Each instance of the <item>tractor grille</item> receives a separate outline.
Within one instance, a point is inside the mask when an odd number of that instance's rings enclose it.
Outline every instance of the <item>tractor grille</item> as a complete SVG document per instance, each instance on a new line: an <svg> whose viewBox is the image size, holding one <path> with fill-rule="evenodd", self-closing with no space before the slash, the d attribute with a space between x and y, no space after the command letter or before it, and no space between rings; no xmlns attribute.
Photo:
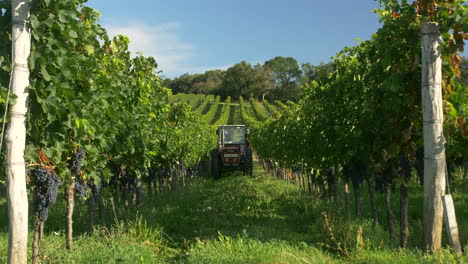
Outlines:
<svg viewBox="0 0 468 264"><path fill-rule="evenodd" d="M237 165L240 161L240 152L239 148L233 147L229 147L224 149L223 150L223 162L225 165L226 166L230 166Z"/></svg>
<svg viewBox="0 0 468 264"><path fill-rule="evenodd" d="M238 149L225 149L224 152L227 153L234 153L238 152Z"/></svg>

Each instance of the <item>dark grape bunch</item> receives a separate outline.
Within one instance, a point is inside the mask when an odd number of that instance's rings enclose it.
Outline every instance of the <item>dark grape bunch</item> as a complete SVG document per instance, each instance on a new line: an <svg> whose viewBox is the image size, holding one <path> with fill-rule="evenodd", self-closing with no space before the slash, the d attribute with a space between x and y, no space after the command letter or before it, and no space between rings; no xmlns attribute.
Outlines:
<svg viewBox="0 0 468 264"><path fill-rule="evenodd" d="M61 184L61 179L53 172L43 167L36 167L30 171L35 183L35 189L34 194L35 200L35 208L34 206L36 216L42 221L45 222L48 217L48 210L56 201L59 187Z"/></svg>
<svg viewBox="0 0 468 264"><path fill-rule="evenodd" d="M362 165L357 164L353 164L349 166L347 166L345 165L343 169L343 173L346 178L351 180L354 186L355 185L359 185L363 183L364 179L363 175L365 174L365 168L362 167Z"/></svg>
<svg viewBox="0 0 468 264"><path fill-rule="evenodd" d="M101 193L101 191L102 185L97 185L93 183L88 185L91 190L92 195L95 197L99 197Z"/></svg>
<svg viewBox="0 0 468 264"><path fill-rule="evenodd" d="M77 152L74 155L69 162L69 168L72 175L76 177L75 186L75 192L77 192L81 200L84 200L87 196L87 188L84 182L81 178L81 166L85 156L85 152L83 148L79 148Z"/></svg>
<svg viewBox="0 0 468 264"><path fill-rule="evenodd" d="M401 155L400 158L400 174L407 180L411 178L411 171L412 165L410 161L407 156L403 155Z"/></svg>
<svg viewBox="0 0 468 264"><path fill-rule="evenodd" d="M84 182L81 178L77 178L75 182L75 190L78 194L81 200L84 200L87 196L87 187Z"/></svg>
<svg viewBox="0 0 468 264"><path fill-rule="evenodd" d="M69 164L69 168L72 173L77 177L81 176L80 175L81 170L81 166L85 156L85 152L81 147L74 155L74 157L70 160Z"/></svg>
<svg viewBox="0 0 468 264"><path fill-rule="evenodd" d="M133 190L132 180L130 176L125 168L121 168L120 171L120 190L122 194L123 199L125 200L127 196L127 194L131 193Z"/></svg>

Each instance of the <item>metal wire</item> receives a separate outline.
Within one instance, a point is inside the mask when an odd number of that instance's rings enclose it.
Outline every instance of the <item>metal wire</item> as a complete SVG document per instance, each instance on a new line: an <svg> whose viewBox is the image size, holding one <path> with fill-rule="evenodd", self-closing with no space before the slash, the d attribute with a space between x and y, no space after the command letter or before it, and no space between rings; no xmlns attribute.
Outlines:
<svg viewBox="0 0 468 264"><path fill-rule="evenodd" d="M449 179L448 174L447 162L445 160L445 169L446 185L446 193L450 195L451 194L450 189Z"/></svg>

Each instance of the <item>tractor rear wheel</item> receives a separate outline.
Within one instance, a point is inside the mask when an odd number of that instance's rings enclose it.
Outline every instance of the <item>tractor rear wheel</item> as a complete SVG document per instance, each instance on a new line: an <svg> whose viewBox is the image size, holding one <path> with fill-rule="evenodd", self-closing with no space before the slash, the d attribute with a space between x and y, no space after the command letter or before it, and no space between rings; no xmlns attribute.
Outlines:
<svg viewBox="0 0 468 264"><path fill-rule="evenodd" d="M245 169L244 174L249 174L247 175L253 176L253 158L252 149L248 148L246 149L245 164Z"/></svg>
<svg viewBox="0 0 468 264"><path fill-rule="evenodd" d="M211 160L211 172L214 179L219 179L221 176L221 168L219 160L218 154L214 152L212 155Z"/></svg>

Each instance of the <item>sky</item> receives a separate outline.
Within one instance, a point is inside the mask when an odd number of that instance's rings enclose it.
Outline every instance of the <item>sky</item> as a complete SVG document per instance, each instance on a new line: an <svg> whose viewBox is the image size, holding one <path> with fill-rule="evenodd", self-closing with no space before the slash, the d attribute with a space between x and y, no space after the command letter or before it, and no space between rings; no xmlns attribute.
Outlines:
<svg viewBox="0 0 468 264"><path fill-rule="evenodd" d="M330 58L345 47L355 45L356 39L367 40L380 26L377 15L371 11L378 7L378 2L371 0L330 0L326 1L306 0L152 0L89 0L86 5L96 9L102 14L101 23L108 31L110 35L121 34L130 36L130 50L134 53L141 51L146 56L154 56L163 75L173 78L186 73L199 73L213 69L225 69L244 60L252 64L262 63L277 56L294 57L301 63L310 63L314 65L330 61Z"/></svg>

